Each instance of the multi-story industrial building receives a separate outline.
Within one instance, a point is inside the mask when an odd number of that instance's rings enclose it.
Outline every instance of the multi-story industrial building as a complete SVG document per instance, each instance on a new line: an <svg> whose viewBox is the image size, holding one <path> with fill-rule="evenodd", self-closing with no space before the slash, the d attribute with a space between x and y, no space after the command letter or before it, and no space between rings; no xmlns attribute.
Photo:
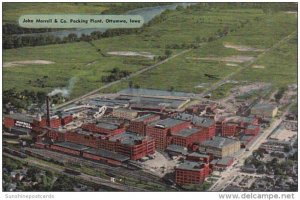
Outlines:
<svg viewBox="0 0 300 200"><path fill-rule="evenodd" d="M278 109L277 105L273 104L257 104L251 108L251 114L258 117L263 118L272 118L276 116Z"/></svg>
<svg viewBox="0 0 300 200"><path fill-rule="evenodd" d="M193 143L200 143L205 141L206 140L205 135L202 130L203 129L195 128L186 128L182 130L174 133L172 133L171 140L171 144L175 144L181 146L187 147L191 147Z"/></svg>
<svg viewBox="0 0 300 200"><path fill-rule="evenodd" d="M145 115L144 115L135 119L131 120L129 126L128 125L127 130L130 132L137 133L137 134L145 136L146 134L146 128L147 124L151 123L152 122L156 121L160 119L160 117L159 115L151 114L147 114Z"/></svg>
<svg viewBox="0 0 300 200"><path fill-rule="evenodd" d="M175 177L176 183L180 185L199 184L203 183L205 179L209 174L210 173L209 164L200 162L196 162L186 161L185 162L181 164L177 167L175 167Z"/></svg>
<svg viewBox="0 0 300 200"><path fill-rule="evenodd" d="M111 123L102 122L98 122L96 123L87 123L82 125L81 128L87 131L92 132L98 133L106 135L116 135L125 132L125 128L120 125L111 124Z"/></svg>
<svg viewBox="0 0 300 200"><path fill-rule="evenodd" d="M203 153L207 154L212 155L215 157L220 158L232 155L233 154L240 150L240 141L223 137L219 137L217 136L210 140L205 141L204 143L200 144L199 149L200 152Z"/></svg>
<svg viewBox="0 0 300 200"><path fill-rule="evenodd" d="M156 121L149 124L146 128L146 135L154 139L155 141L156 149L163 150L167 149L168 144L171 144L171 141L168 141L169 138L166 136L171 136L173 133L178 132L182 130L191 126L190 122L175 119L169 118L165 119Z"/></svg>
<svg viewBox="0 0 300 200"><path fill-rule="evenodd" d="M176 119L178 119L191 122L195 127L198 127L202 129L203 135L203 136L205 139L206 140L210 139L215 136L216 130L216 124L214 120L210 118L206 117L200 117L195 115L183 113L178 113L173 117Z"/></svg>

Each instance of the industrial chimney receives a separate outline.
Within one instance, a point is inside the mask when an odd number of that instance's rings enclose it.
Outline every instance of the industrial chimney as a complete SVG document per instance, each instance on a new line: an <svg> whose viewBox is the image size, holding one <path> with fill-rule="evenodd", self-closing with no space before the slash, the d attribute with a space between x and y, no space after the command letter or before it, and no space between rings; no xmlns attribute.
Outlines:
<svg viewBox="0 0 300 200"><path fill-rule="evenodd" d="M50 104L49 100L50 102L49 97L47 94L46 101L46 106L47 112L46 110L47 114L46 112L47 117L46 115L47 119L46 118L47 121L47 126L50 127Z"/></svg>

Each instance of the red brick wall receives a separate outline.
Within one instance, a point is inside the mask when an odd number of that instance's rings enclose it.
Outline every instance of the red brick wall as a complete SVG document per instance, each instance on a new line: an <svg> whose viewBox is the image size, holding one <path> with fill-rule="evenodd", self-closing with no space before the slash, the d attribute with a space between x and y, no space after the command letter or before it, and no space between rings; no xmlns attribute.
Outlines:
<svg viewBox="0 0 300 200"><path fill-rule="evenodd" d="M61 119L61 124L64 125L68 124L68 123L72 122L73 118L73 116L71 115L67 116L65 116L65 117Z"/></svg>
<svg viewBox="0 0 300 200"><path fill-rule="evenodd" d="M211 162L210 161L210 159L209 158L201 157L197 157L189 155L187 156L187 160L192 161L199 162L199 161L207 163Z"/></svg>
<svg viewBox="0 0 300 200"><path fill-rule="evenodd" d="M51 119L50 122L50 127L53 128L59 128L57 127L61 126L61 120L58 118L54 118L56 119Z"/></svg>
<svg viewBox="0 0 300 200"><path fill-rule="evenodd" d="M105 158L99 156L84 152L83 155L84 159L85 158L91 159L97 161L102 161L110 164L117 165L121 165L121 162L119 161L106 158Z"/></svg>
<svg viewBox="0 0 300 200"><path fill-rule="evenodd" d="M175 168L175 174L176 178L175 179L176 183L180 185L193 184L199 184L203 183L205 178L209 175L210 171L209 166L208 164L204 164L204 166L200 171L186 170Z"/></svg>
<svg viewBox="0 0 300 200"><path fill-rule="evenodd" d="M167 135L168 129L163 129L155 127L149 126L147 127L146 128L146 135L155 140L155 148L161 150L162 150L166 149L167 145Z"/></svg>
<svg viewBox="0 0 300 200"><path fill-rule="evenodd" d="M136 133L144 136L146 131L145 130L146 128L144 122L140 121L131 121L130 124L127 129L128 131Z"/></svg>
<svg viewBox="0 0 300 200"><path fill-rule="evenodd" d="M96 138L92 136L78 134L74 132L69 132L65 133L65 140L71 142L84 145L87 146L95 148L98 148L98 142L97 138Z"/></svg>
<svg viewBox="0 0 300 200"><path fill-rule="evenodd" d="M184 121L183 122L177 125L170 128L171 133L178 132L190 126L192 124L190 122Z"/></svg>
<svg viewBox="0 0 300 200"><path fill-rule="evenodd" d="M259 126L255 126L257 127L254 129L247 129L246 127L245 132L245 134L250 135L257 135L258 134L260 130Z"/></svg>
<svg viewBox="0 0 300 200"><path fill-rule="evenodd" d="M233 124L235 125L230 125L224 124L222 127L222 136L234 136L237 132L237 125Z"/></svg>
<svg viewBox="0 0 300 200"><path fill-rule="evenodd" d="M96 124L86 123L88 124L83 124L82 127L83 129L93 132L104 134L111 135L115 135L120 134L125 132L125 128L120 128L113 130L106 129L99 127L96 126Z"/></svg>
<svg viewBox="0 0 300 200"><path fill-rule="evenodd" d="M52 146L50 148L57 151L63 152L65 153L79 156L80 155L80 151L73 150L66 148L54 145L50 145Z"/></svg>

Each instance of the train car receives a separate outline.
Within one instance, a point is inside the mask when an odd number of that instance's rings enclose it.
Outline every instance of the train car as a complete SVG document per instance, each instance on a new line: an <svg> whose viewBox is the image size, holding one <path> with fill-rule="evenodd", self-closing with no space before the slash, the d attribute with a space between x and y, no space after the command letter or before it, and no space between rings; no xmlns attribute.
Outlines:
<svg viewBox="0 0 300 200"><path fill-rule="evenodd" d="M65 172L69 174L75 175L79 175L82 173L80 172L79 171L68 168L65 168L64 171Z"/></svg>
<svg viewBox="0 0 300 200"><path fill-rule="evenodd" d="M17 151L13 149L7 148L9 147L4 147L3 150L3 152L6 152L12 155L17 156L21 158L27 158L27 155L21 152Z"/></svg>

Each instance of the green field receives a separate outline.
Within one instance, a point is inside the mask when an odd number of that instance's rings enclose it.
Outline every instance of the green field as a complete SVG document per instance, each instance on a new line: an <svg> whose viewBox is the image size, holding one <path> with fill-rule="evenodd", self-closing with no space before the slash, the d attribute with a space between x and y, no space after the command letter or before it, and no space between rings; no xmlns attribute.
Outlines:
<svg viewBox="0 0 300 200"><path fill-rule="evenodd" d="M170 49L174 54L182 51L192 44L201 44L200 48L191 50L149 71L106 89L102 92L114 92L127 87L130 80L135 85L146 88L169 89L200 93L207 87L214 84L230 74L234 74L233 79L253 81L264 81L271 82L278 86L296 82L297 52L297 35L261 56L263 52L243 51L224 47L224 44L245 45L265 50L270 48L284 38L297 30L297 16L283 12L265 13L260 9L239 8L235 9L217 9L199 10L191 8L165 12L161 21L146 27L139 34L124 35L95 40L90 43L83 42L4 50L3 55L4 62L31 60L47 60L56 63L48 65L27 65L15 67L3 67L3 89L16 88L19 92L25 89L29 90L50 92L53 88L66 86L71 77L77 77L77 82L70 98L79 96L104 85L101 81L101 76L109 74L108 70L116 67L133 72L137 71L159 61L140 57L130 57L106 55L111 51L125 51L148 52L158 56L164 55L165 49ZM235 55L261 57L250 66L246 63L237 63L237 66L228 66L227 62L217 61L198 60L196 58L236 56ZM209 42L209 37L214 37L225 28L230 32L227 36ZM256 69L251 67L255 65L264 65L265 69ZM203 74L214 74L218 79L208 78ZM43 79L43 87L36 83L36 79ZM202 88L197 86L201 84L205 86ZM102 54L97 50L101 50Z"/></svg>
<svg viewBox="0 0 300 200"><path fill-rule="evenodd" d="M297 82L297 77L296 73L297 67L297 40L296 35L291 39L274 49L260 56L260 58L250 66L248 62L242 63L235 63L239 66L227 66L225 62L186 59L193 56L194 58L205 57L248 56L256 57L264 52L244 51L240 51L230 48L225 48L224 44L228 43L236 45L246 45L252 47L259 48L263 50L270 48L285 37L297 30L297 18L293 15L281 12L274 14L266 14L260 21L252 20L249 25L244 26L240 31L234 32L219 40L208 43L199 48L181 56L151 71L132 79L133 83L142 86L140 87L166 89L173 88L178 91L201 92L201 88L194 87L201 84L211 85L219 80L211 79L204 76L205 73L217 75L220 79L230 74L237 72L238 73L231 78L235 80L252 81L260 81L270 82L277 86L285 85ZM113 86L111 89L106 90L106 92L115 91L127 87L127 82ZM226 95L231 88L235 86L233 83L222 87L224 91L218 98L222 97L222 95ZM256 69L251 67L254 65L264 65L265 69ZM223 21L226 19L223 15ZM255 15L251 12L254 18Z"/></svg>

